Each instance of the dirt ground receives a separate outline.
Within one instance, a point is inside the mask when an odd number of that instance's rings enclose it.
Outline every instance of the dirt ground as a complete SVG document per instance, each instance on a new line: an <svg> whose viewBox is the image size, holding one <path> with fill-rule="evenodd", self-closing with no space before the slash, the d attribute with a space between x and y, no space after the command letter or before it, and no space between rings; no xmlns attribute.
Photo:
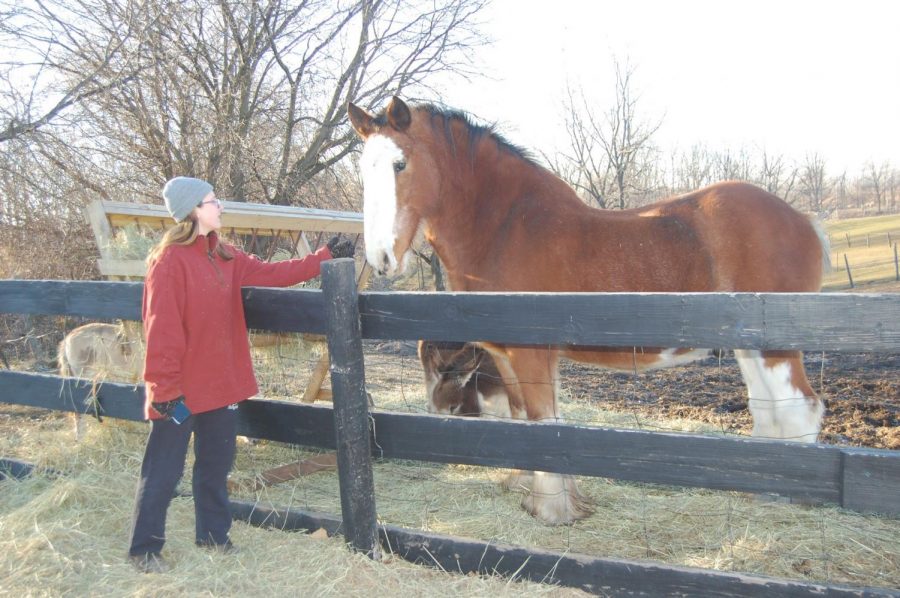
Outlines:
<svg viewBox="0 0 900 598"><path fill-rule="evenodd" d="M720 359L714 358L692 365L637 374L614 373L571 362L561 363L562 385L575 400L601 401L608 407L636 412L641 415L691 419L710 423L729 431L750 435L752 420L747 406L746 391L739 369L731 353L727 351ZM804 359L812 387L825 399L827 409L820 438L823 443L900 450L900 354L854 354L828 353L823 358L822 354L807 354Z"/></svg>
<svg viewBox="0 0 900 598"><path fill-rule="evenodd" d="M746 388L732 352L726 352L689 365L634 374L616 372L565 360L560 363L560 385L570 400L596 403L605 409L635 414L636 419L684 419L705 422L725 432L751 435L752 420L747 404ZM900 354L850 353L805 353L804 360L811 385L826 402L826 412L819 441L829 444L900 450ZM365 352L389 359L401 358L407 379L415 380L421 375L414 342L366 342Z"/></svg>

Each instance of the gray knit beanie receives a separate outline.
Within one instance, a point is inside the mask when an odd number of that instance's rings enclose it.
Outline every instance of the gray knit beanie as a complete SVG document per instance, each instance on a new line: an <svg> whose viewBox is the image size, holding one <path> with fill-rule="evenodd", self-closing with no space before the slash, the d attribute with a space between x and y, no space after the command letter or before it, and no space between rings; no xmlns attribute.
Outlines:
<svg viewBox="0 0 900 598"><path fill-rule="evenodd" d="M193 177L175 177L166 183L162 192L166 207L173 218L178 222L187 218L194 208L198 206L209 193L213 191L213 187L207 182Z"/></svg>

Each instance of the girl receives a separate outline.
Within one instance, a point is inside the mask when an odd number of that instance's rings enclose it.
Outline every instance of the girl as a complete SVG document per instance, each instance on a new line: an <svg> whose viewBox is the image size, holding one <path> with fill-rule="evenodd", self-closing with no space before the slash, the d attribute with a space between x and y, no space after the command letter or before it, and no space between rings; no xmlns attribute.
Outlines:
<svg viewBox="0 0 900 598"><path fill-rule="evenodd" d="M223 208L209 183L195 178L177 177L168 181L163 189L164 204L177 223L149 254L142 306L142 315L147 348L143 376L146 383L146 415L152 421L137 489L129 556L138 569L145 572L163 572L167 567L160 554L165 541L165 514L183 470L188 443L193 433L195 459L192 480L196 527L196 545L225 552L234 549L229 537L231 522L226 482L235 455L236 405L259 392L252 368L241 294L241 286L290 286L319 275L321 262L332 258L353 256L353 242L335 237L324 247L304 258L275 263L263 262L219 241Z"/></svg>

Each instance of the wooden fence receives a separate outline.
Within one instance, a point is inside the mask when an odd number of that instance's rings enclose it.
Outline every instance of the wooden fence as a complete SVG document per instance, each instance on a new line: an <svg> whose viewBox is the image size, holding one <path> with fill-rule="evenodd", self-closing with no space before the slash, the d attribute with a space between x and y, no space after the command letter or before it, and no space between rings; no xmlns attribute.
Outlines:
<svg viewBox="0 0 900 598"><path fill-rule="evenodd" d="M289 529L326 529L343 532L356 548L374 554L387 545L398 555L455 570L514 575L610 594L761 596L889 596L892 590L818 585L758 576L552 552L435 535L376 524L370 456L472 464L614 478L633 481L783 495L836 504L861 511L900 515L900 452L672 433L658 433L547 423L477 420L414 414L367 412L361 339L406 339L481 340L528 344L577 344L619 346L651 346L894 352L900 350L900 296L837 294L592 294L356 293L352 260L334 260L323 265L323 291L244 288L245 311L250 328L329 334L335 408L259 400L240 403L238 433L253 437L338 450L342 517L233 503L235 516L257 524ZM0 281L0 312L139 319L141 283L53 281ZM0 401L68 411L88 411L84 401L93 392L88 382L37 374L0 371ZM143 387L109 383L96 390L95 402L104 416L135 420L142 419Z"/></svg>
<svg viewBox="0 0 900 598"><path fill-rule="evenodd" d="M882 259L869 259L865 261L850 260L847 253L842 253L842 259L837 263L837 267L843 269L846 274L849 288L855 288L857 282L864 281L868 283L882 281L900 281L900 251L898 251L898 242L891 247L887 247Z"/></svg>

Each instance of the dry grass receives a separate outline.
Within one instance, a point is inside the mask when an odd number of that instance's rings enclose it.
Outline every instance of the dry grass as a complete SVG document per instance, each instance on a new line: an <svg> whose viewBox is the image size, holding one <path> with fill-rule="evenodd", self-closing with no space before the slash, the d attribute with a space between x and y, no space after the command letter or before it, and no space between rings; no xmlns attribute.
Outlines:
<svg viewBox="0 0 900 598"><path fill-rule="evenodd" d="M583 593L567 589L486 577L455 575L409 564L396 557L379 564L349 551L340 538L318 538L304 534L262 530L237 522L231 535L242 550L237 554L219 555L197 549L193 544L193 506L189 497L176 498L171 505L167 529L169 538L164 554L174 567L170 573L147 575L136 572L126 560L128 526L146 426L124 422L91 425L85 442L72 446L62 418L54 414L43 416L26 430L4 436L0 446L0 453L38 461L43 466L64 472L59 478L42 474L20 481L0 481L0 595L45 596L80 595L103 596L243 596L257 594L268 596L369 596L382 593L401 595L498 596L540 595L549 596L575 596ZM255 446L240 455L242 464L269 449ZM294 452L273 446L282 458ZM323 476L326 485L337 487Z"/></svg>
<svg viewBox="0 0 900 598"><path fill-rule="evenodd" d="M843 238L845 234L849 235L853 240L866 235L878 236L890 232L900 242L900 229L900 215L896 214L878 216L826 221L826 232L832 236L832 245L838 245L843 242Z"/></svg>
<svg viewBox="0 0 900 598"><path fill-rule="evenodd" d="M171 511L166 555L177 565L169 574L148 576L136 573L124 560L130 511L146 426L128 422L90 423L85 442L74 446L62 416L21 409L17 421L26 413L38 417L27 425L2 425L1 453L65 472L63 477L0 483L0 572L5 578L2 591L27 594L157 595L174 592L191 595L233 595L262 590L273 596L295 595L299 586L313 595L362 595L385 588L410 594L487 595L577 595L571 590L443 573L403 563L399 558L382 565L349 553L338 538L318 540L308 535L259 530L239 522L232 536L244 550L237 555L213 556L196 549L192 543L193 512L190 498L176 498ZM505 471L479 467L398 461L375 462L376 503L380 521L415 529L568 552L746 572L818 582L900 588L900 521L846 512L832 507L811 507L760 501L739 493L678 489L583 478L582 489L596 501L597 513L575 525L555 528L540 524L519 508L521 494L502 491L498 483ZM337 474L328 471L256 491L251 490L254 477L264 470L315 455L319 452L271 442L240 446L233 479L241 488L234 497L272 507L290 507L340 514ZM421 376L413 357L367 356L367 376L378 409L423 411ZM633 415L597 409L593 404L563 396L563 411L566 419L625 427L636 425ZM716 432L711 426L687 420L643 420L641 427ZM315 351L301 345L306 356L314 360Z"/></svg>
<svg viewBox="0 0 900 598"><path fill-rule="evenodd" d="M869 291L886 292L897 292L893 287L873 289L871 287L880 283L897 285L893 244L900 242L900 215L892 215L827 222L825 228L830 238L832 271L824 276L823 289L830 291L847 291L850 287L845 264L849 263L854 284L862 287ZM890 233L891 244L888 243L888 233ZM849 247L847 241L848 235L850 240Z"/></svg>

